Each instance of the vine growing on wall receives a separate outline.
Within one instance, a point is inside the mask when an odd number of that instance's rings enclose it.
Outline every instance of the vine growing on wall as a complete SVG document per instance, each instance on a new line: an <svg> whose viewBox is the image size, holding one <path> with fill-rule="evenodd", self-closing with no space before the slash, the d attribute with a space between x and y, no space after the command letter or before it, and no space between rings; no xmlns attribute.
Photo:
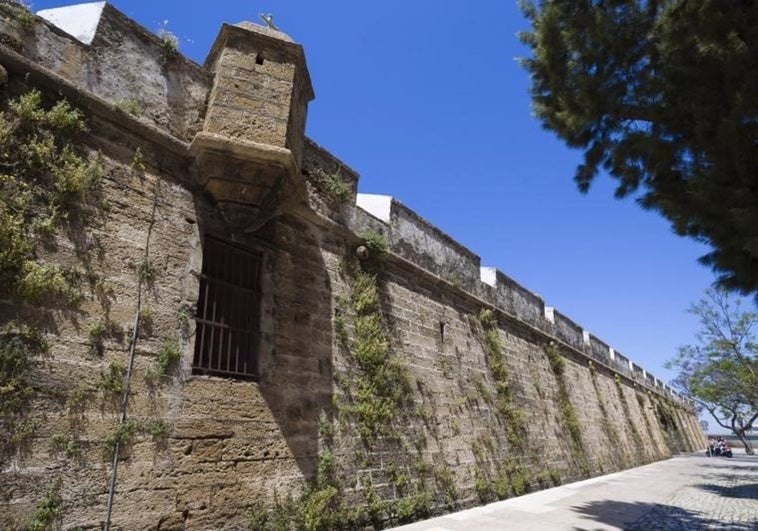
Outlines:
<svg viewBox="0 0 758 531"><path fill-rule="evenodd" d="M601 413L601 426L611 447L610 452L613 460L613 464L616 469L621 469L624 463L623 450L620 438L611 420L605 404L606 399L600 391L597 379L597 370L594 366L594 362L590 360L588 364L590 370L590 374L596 399Z"/></svg>
<svg viewBox="0 0 758 531"><path fill-rule="evenodd" d="M82 113L62 99L47 107L39 90L32 90L15 98L5 99L0 104L0 299L33 309L54 308L75 309L82 298L80 290L81 275L73 269L46 262L41 251L54 248L59 233L69 231L76 232L96 209L103 170L98 158L86 158L75 148L75 140L87 129ZM30 324L23 324L5 319L0 324L0 437L3 441L0 456L12 454L24 441L30 431L28 421L23 420L23 412L36 391L27 378L38 357L48 351L41 330Z"/></svg>
<svg viewBox="0 0 758 531"><path fill-rule="evenodd" d="M566 360L561 354L558 347L553 341L542 348L547 356L551 371L555 376L558 387L559 408L564 427L568 431L572 454L580 470L584 474L589 473L589 465L587 453L583 443L581 426L576 408L571 402L565 375Z"/></svg>
<svg viewBox="0 0 758 531"><path fill-rule="evenodd" d="M614 381L620 401L622 406L623 412L634 441L635 449L638 459L642 459L644 456L644 448L642 439L638 431L631 418L631 412L624 392L623 391L620 377L618 375L614 375Z"/></svg>
<svg viewBox="0 0 758 531"><path fill-rule="evenodd" d="M494 382L495 393L494 400L495 411L504 420L505 437L509 447L509 456L502 462L496 464L494 473L490 474L485 470L476 470L474 480L474 488L482 502L488 502L494 499L504 499L510 496L519 496L529 491L535 481L528 467L538 461L529 443L527 426L524 412L517 404L512 382L504 361L504 345L499 331L497 318L493 310L484 308L478 314L482 345L488 370ZM486 444L475 444L472 450L480 461L484 461L483 448ZM544 470L544 477L548 478L549 472Z"/></svg>
<svg viewBox="0 0 758 531"><path fill-rule="evenodd" d="M524 450L523 446L527 433L526 424L523 411L517 406L509 376L503 358L503 343L498 330L496 317L491 309L482 309L478 315L479 322L484 332L483 345L488 369L494 381L496 394L495 409L506 421L506 439L514 450Z"/></svg>
<svg viewBox="0 0 758 531"><path fill-rule="evenodd" d="M652 428L649 421L646 411L649 408L648 403L652 404L652 401L646 403L645 395L639 391L636 391L635 393L642 417L647 433L647 440L649 443L645 445L645 449L650 451L650 453L656 453L652 443L654 441ZM647 392L648 397L650 396L650 392L648 389Z"/></svg>
<svg viewBox="0 0 758 531"><path fill-rule="evenodd" d="M362 260L347 258L341 263L341 274L348 287L347 292L337 298L334 322L335 336L348 365L336 377L341 393L334 401L335 410L321 417L319 425L321 447L316 466L316 472L298 496L275 500L272 506L261 503L254 504L249 514L251 526L255 530L300 529L312 531L371 527L382 528L390 522L405 523L429 514L435 501L425 484L427 477L434 480L441 494L440 503L454 504L456 493L450 472L441 467L429 468L418 452L424 442L414 439L408 431L408 419L419 421L420 414L414 402L407 369L403 361L391 348L390 337L381 306L381 293L386 242L377 233L365 233L362 239ZM371 474L360 475L358 488L355 477L346 477L340 466L340 459L351 459L357 469L383 469L396 496L392 501L384 500L374 486ZM339 440L340 458L333 452L334 440Z"/></svg>

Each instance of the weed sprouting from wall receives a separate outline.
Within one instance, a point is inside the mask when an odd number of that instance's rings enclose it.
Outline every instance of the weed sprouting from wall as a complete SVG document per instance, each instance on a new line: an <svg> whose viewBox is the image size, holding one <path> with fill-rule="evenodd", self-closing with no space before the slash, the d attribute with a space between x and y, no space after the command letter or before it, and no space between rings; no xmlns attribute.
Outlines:
<svg viewBox="0 0 758 531"><path fill-rule="evenodd" d="M144 112L141 103L135 99L127 98L119 101L116 106L123 111L135 117L140 117Z"/></svg>
<svg viewBox="0 0 758 531"><path fill-rule="evenodd" d="M164 341L159 350L156 359L152 366L145 370L145 377L149 382L153 382L157 379L167 375L178 363L181 358L181 352L179 344L175 341Z"/></svg>
<svg viewBox="0 0 758 531"><path fill-rule="evenodd" d="M28 527L29 531L47 531L54 528L55 523L62 511L63 501L60 491L62 486L62 479L58 476L53 482L46 495L37 505L34 513Z"/></svg>
<svg viewBox="0 0 758 531"><path fill-rule="evenodd" d="M376 273L388 252L388 245L386 240L382 234L374 231L368 231L361 234L363 244L368 254L362 265L362 269L368 273L372 272Z"/></svg>
<svg viewBox="0 0 758 531"><path fill-rule="evenodd" d="M309 172L308 176L315 187L328 202L334 205L341 205L346 203L350 198L352 191L350 184L344 179L339 170L332 172L328 172L320 168L317 168Z"/></svg>
<svg viewBox="0 0 758 531"><path fill-rule="evenodd" d="M103 444L106 458L110 458L118 445L122 452L130 447L138 430L138 426L137 422L131 419L128 419L123 422L119 423L105 439Z"/></svg>
<svg viewBox="0 0 758 531"><path fill-rule="evenodd" d="M157 33L160 41L161 50L166 61L175 57L179 54L179 38L171 31L168 28L169 20L163 20L159 26Z"/></svg>

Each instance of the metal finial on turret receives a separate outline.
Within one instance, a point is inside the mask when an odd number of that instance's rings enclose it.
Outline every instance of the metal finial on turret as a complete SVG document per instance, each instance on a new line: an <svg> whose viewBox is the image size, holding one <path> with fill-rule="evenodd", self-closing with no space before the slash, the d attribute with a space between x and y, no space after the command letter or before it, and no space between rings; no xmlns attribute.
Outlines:
<svg viewBox="0 0 758 531"><path fill-rule="evenodd" d="M274 24L273 20L273 16L271 13L267 14L259 13L259 17L265 24L267 28L277 31L280 31L278 27Z"/></svg>

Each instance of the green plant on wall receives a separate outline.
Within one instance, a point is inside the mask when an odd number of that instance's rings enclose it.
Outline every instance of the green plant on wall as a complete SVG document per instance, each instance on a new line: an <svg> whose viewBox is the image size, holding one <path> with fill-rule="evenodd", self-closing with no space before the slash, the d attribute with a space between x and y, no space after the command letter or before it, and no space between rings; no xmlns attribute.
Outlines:
<svg viewBox="0 0 758 531"><path fill-rule="evenodd" d="M95 384L95 387L103 392L103 393L115 396L123 392L125 383L124 380L126 369L119 363L114 361L109 364L107 369L105 372L101 372L99 377Z"/></svg>
<svg viewBox="0 0 758 531"><path fill-rule="evenodd" d="M103 441L104 451L104 457L110 458L118 443L121 452L124 452L131 446L138 431L139 426L134 420L128 419L123 422L119 423Z"/></svg>
<svg viewBox="0 0 758 531"><path fill-rule="evenodd" d="M179 55L179 39L173 32L168 29L168 20L163 20L160 24L157 33L160 44L160 48L166 61Z"/></svg>
<svg viewBox="0 0 758 531"><path fill-rule="evenodd" d="M392 352L382 319L379 296L379 274L374 260L369 267L359 267L354 263L351 269L351 300L354 319L353 326L353 336L349 342L349 351L356 369L348 390L353 401L343 411L354 419L360 436L368 443L378 436L393 436L392 421L400 411L412 412L407 372L401 360ZM371 246L369 252L376 256L383 256L387 247L380 242L365 237L364 244Z"/></svg>
<svg viewBox="0 0 758 531"><path fill-rule="evenodd" d="M610 446L610 453L612 457L614 467L618 469L623 468L624 464L623 450L619 436L613 422L611 420L605 404L606 398L601 392L597 379L597 370L592 363L590 367L590 374L596 399L601 415L601 426ZM618 375L614 373L614 381Z"/></svg>
<svg viewBox="0 0 758 531"><path fill-rule="evenodd" d="M475 476L475 489L481 501L489 501L524 494L532 487L531 470L539 466L540 460L529 443L526 415L518 405L512 382L505 363L503 342L496 313L492 309L484 308L479 312L477 320L481 328L480 337L488 369L493 381L495 390L494 403L495 410L504 421L505 436L510 448L509 457L488 467L495 469L490 473L480 469ZM492 441L484 441L471 447L480 462L485 462L485 448L491 456L495 451ZM489 402L489 392L485 390L484 383L474 381L480 395Z"/></svg>
<svg viewBox="0 0 758 531"><path fill-rule="evenodd" d="M309 172L310 181L314 184L315 188L330 202L334 204L345 204L350 198L352 191L350 184L343 178L339 169L333 172L328 172L321 168L317 168Z"/></svg>
<svg viewBox="0 0 758 531"><path fill-rule="evenodd" d="M367 254L362 263L361 269L367 272L372 272L376 273L381 266L388 252L389 248L386 240L383 235L375 231L367 231L361 234L362 246L366 249Z"/></svg>
<svg viewBox="0 0 758 531"><path fill-rule="evenodd" d="M635 451L639 460L643 459L644 455L644 448L642 439L635 425L632 420L631 413L627 399L622 387L621 378L615 375L614 382L624 415L627 421L627 425L632 435L634 442Z"/></svg>
<svg viewBox="0 0 758 531"><path fill-rule="evenodd" d="M582 430L576 407L571 403L568 390L568 384L565 377L566 361L555 342L551 342L542 348L547 357L551 370L555 376L558 387L559 410L564 427L569 435L572 454L582 474L589 473L589 465L587 453L582 438Z"/></svg>
<svg viewBox="0 0 758 531"><path fill-rule="evenodd" d="M142 106L138 100L130 98L126 98L119 101L116 106L123 111L135 117L140 117L144 112Z"/></svg>
<svg viewBox="0 0 758 531"><path fill-rule="evenodd" d="M179 345L176 341L168 340L163 342L157 354L155 361L152 366L145 370L145 377L150 381L165 376L170 373L173 368L178 364L181 358L181 350Z"/></svg>
<svg viewBox="0 0 758 531"><path fill-rule="evenodd" d="M47 531L55 528L56 521L61 514L63 506L63 500L60 492L62 485L62 479L58 476L53 482L44 498L37 504L33 515L28 527L29 531Z"/></svg>
<svg viewBox="0 0 758 531"><path fill-rule="evenodd" d="M380 298L383 259L386 253L386 244L380 235L368 233L361 242L369 251L368 259L360 262L354 258L343 260L340 269L349 290L335 301L335 332L347 366L335 378L341 391L334 401L335 412L319 418L319 437L321 448L316 465L316 473L297 497L275 501L272 507L257 503L250 509L250 521L252 529L295 529L318 530L365 528L367 524L380 529L389 521L406 522L430 513L434 500L419 478L427 474L425 465L413 470L409 463L415 461L423 462L407 439L411 439L405 428L404 420L417 414L405 365L391 347ZM390 501L382 499L372 483L370 474L361 480L361 488L348 497L345 492L352 490L354 478L347 477L340 470L338 457L330 449L336 440L357 443L353 466L363 469L379 466L387 470L397 499ZM444 495L445 501L453 505L455 493L451 486ZM376 455L382 455L381 464L376 461ZM355 496L360 496L364 499L356 504Z"/></svg>
<svg viewBox="0 0 758 531"><path fill-rule="evenodd" d="M496 397L495 402L496 411L506 420L506 437L511 447L517 450L524 450L521 445L525 444L527 427L523 412L517 405L512 388L509 375L504 361L503 354L504 345L497 324L497 319L493 311L489 309L482 309L478 315L478 319L484 333L482 341L488 369L494 381Z"/></svg>
<svg viewBox="0 0 758 531"><path fill-rule="evenodd" d="M45 107L41 92L32 90L17 97L2 101L0 115L0 298L37 307L75 308L82 298L79 288L79 274L74 270L47 263L40 258L40 248L52 243L57 233L63 230L76 230L88 216L97 197L103 172L99 160L82 157L74 146L74 142L86 129L82 114L63 100ZM33 327L6 321L0 324L0 441L0 453L12 453L29 431L29 423L22 414L34 394L34 389L29 383L29 374L40 355L48 350L40 332Z"/></svg>
<svg viewBox="0 0 758 531"><path fill-rule="evenodd" d="M25 417L24 413L35 391L29 374L36 358L48 351L48 344L36 329L10 322L0 326L0 460L25 444L31 435L33 425L30 419Z"/></svg>
<svg viewBox="0 0 758 531"><path fill-rule="evenodd" d="M0 114L0 296L18 298L35 302L71 304L79 299L75 288L73 272L41 262L38 257L38 247L49 240L59 229L77 221L85 213L87 202L97 193L103 172L99 160L88 160L77 154L72 141L86 129L81 113L73 108L63 99L48 109L43 108L41 92L33 90L15 99L8 101L6 110Z"/></svg>

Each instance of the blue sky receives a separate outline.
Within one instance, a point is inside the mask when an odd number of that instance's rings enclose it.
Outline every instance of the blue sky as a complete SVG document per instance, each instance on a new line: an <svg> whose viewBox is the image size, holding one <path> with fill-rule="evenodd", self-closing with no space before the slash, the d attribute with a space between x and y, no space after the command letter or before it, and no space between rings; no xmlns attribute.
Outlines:
<svg viewBox="0 0 758 531"><path fill-rule="evenodd" d="M222 22L259 21L257 13L272 13L278 27L304 46L316 96L309 108L307 134L360 173L359 191L394 196L482 257L482 265L497 267L606 342L667 382L674 375L662 367L680 345L693 341L698 321L685 311L713 281L714 275L695 261L707 248L674 235L663 218L639 208L632 200L615 201L611 179L600 177L586 196L579 193L571 178L581 153L568 150L552 133L543 130L531 114L527 74L514 59L527 53L515 33L528 28L514 0L333 1L279 0L152 1L114 0L113 5L154 32L164 25L180 39L180 51L201 64ZM75 1L34 1L34 10L76 3Z"/></svg>

